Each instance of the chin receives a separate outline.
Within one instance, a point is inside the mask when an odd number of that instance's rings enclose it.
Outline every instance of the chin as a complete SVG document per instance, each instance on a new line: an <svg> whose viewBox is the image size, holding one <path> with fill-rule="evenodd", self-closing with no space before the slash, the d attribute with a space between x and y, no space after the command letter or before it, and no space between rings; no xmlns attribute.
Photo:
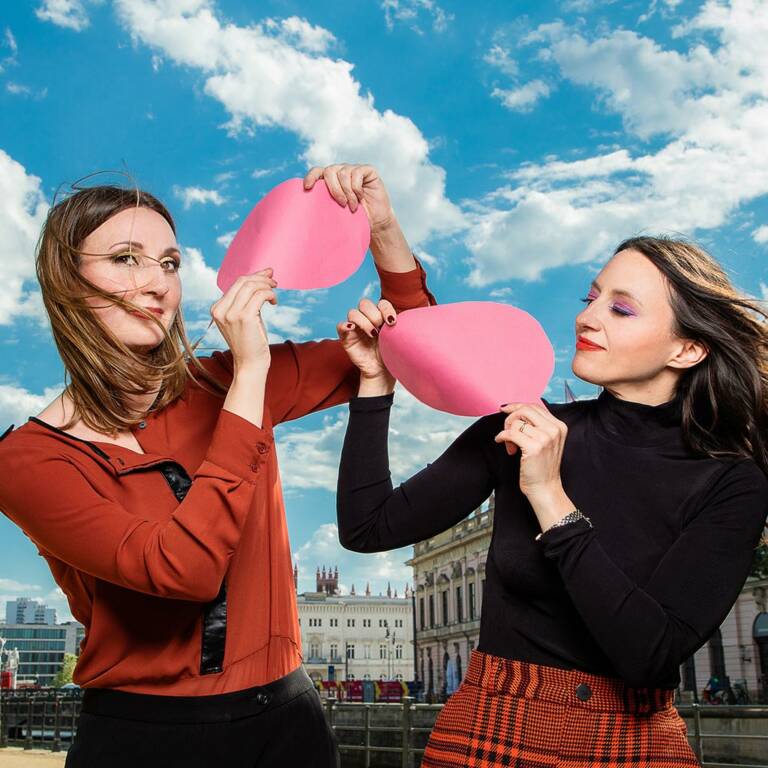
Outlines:
<svg viewBox="0 0 768 768"><path fill-rule="evenodd" d="M580 353L577 351L572 361L571 369L575 376L584 381L599 386L605 386L605 377L599 371L595 370L596 366L591 366L588 361L583 361L583 354L589 353Z"/></svg>

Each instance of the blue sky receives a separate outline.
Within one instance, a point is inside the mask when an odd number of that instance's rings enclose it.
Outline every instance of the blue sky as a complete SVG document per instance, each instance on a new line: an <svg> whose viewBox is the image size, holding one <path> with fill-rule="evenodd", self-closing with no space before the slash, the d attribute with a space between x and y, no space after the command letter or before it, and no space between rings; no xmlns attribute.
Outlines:
<svg viewBox="0 0 768 768"><path fill-rule="evenodd" d="M483 300L508 301L536 315L552 338L558 361L549 397L560 400L564 377L581 397L595 392L570 374L574 315L593 275L620 239L638 233L679 232L696 238L724 262L737 284L752 295L768 298L768 208L768 1L694 2L679 0L458 3L445 0L337 0L332 3L225 0L31 0L4 4L0 25L0 427L27 420L58 394L63 376L33 280L33 250L43 217L57 189L95 171L123 170L170 205L184 250L185 312L194 337L207 325L208 307L216 298L215 275L230 237L249 210L269 188L315 164L364 161L378 166L407 235L429 270L430 282L440 301ZM343 584L385 589L388 579L400 590L411 575L403 563L410 550L365 557L342 551L336 539L333 487L347 412L343 407L278 428L278 443L293 549L301 570L300 589L311 588L315 565L339 565ZM268 322L273 339L306 340L334 334L334 324L361 295L374 290L375 273L368 263L343 286L312 293L285 292ZM393 415L393 473L401 480L437 455L468 421L430 411L401 391ZM0 518L0 602L21 593L48 599L66 617L66 607L36 549L4 518Z"/></svg>

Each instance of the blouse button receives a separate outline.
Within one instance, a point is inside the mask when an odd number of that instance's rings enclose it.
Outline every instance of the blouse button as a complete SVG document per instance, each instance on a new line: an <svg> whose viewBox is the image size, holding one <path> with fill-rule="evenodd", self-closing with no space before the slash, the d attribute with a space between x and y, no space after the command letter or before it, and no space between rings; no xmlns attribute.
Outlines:
<svg viewBox="0 0 768 768"><path fill-rule="evenodd" d="M145 421L141 421L138 425L139 428L142 429L146 428L146 423Z"/></svg>
<svg viewBox="0 0 768 768"><path fill-rule="evenodd" d="M249 465L252 472L258 472L259 470L259 464L257 463L253 463Z"/></svg>
<svg viewBox="0 0 768 768"><path fill-rule="evenodd" d="M256 447L259 454L264 454L268 451L269 447L266 443L262 442L258 442Z"/></svg>

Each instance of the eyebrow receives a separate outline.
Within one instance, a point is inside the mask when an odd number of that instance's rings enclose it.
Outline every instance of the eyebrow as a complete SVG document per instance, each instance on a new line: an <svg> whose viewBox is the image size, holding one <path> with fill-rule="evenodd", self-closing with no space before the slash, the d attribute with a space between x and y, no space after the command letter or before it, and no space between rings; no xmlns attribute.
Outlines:
<svg viewBox="0 0 768 768"><path fill-rule="evenodd" d="M144 247L142 243L135 241L121 241L111 245L110 250L118 245L128 245L129 247L133 247L137 250L144 250ZM166 248L161 255L162 256L169 255L175 253L181 255L179 248L171 246L173 247Z"/></svg>
<svg viewBox="0 0 768 768"><path fill-rule="evenodd" d="M613 295L624 296L636 302L643 307L643 302L633 294L627 290L621 289L613 289L609 292ZM603 292L598 282L596 280L591 282L591 286L601 292Z"/></svg>

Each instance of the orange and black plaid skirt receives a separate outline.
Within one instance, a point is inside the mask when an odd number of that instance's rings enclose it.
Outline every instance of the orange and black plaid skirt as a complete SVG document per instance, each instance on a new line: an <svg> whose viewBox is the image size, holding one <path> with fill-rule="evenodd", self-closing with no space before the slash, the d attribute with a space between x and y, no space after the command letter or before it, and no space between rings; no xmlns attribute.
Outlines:
<svg viewBox="0 0 768 768"><path fill-rule="evenodd" d="M511 660L473 651L464 681L448 701L437 719L424 754L422 768L606 768L692 768L700 765L687 741L685 723L672 705L673 691L660 689L630 688L617 679Z"/></svg>

